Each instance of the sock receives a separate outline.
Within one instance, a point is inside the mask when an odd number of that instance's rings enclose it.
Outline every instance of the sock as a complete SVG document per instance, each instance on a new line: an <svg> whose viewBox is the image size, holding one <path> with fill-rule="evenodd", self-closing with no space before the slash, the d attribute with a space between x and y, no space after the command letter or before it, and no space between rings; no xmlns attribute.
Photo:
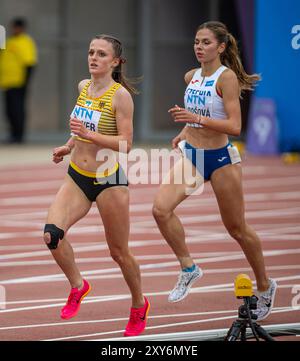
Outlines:
<svg viewBox="0 0 300 361"><path fill-rule="evenodd" d="M184 269L181 270L184 272L192 272L196 269L196 265L194 263L193 266L184 268Z"/></svg>

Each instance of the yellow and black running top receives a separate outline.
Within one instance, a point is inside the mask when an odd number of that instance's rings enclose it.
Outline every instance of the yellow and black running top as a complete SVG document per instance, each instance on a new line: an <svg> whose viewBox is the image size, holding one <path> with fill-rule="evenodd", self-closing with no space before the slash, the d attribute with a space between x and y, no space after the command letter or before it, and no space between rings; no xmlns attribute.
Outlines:
<svg viewBox="0 0 300 361"><path fill-rule="evenodd" d="M87 90L91 83L89 80L82 90L78 98L75 106L71 114L71 117L75 117L83 122L86 128L92 131L107 135L118 135L118 133L115 114L112 108L112 100L115 93L122 85L119 83L115 83L101 96L96 98L92 98L88 96ZM90 141L83 139L76 135L76 139L90 143Z"/></svg>

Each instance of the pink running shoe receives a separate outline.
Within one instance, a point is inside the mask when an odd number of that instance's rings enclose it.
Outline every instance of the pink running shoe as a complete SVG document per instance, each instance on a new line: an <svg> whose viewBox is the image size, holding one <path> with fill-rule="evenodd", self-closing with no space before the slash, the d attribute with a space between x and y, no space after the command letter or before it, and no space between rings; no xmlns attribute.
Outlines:
<svg viewBox="0 0 300 361"><path fill-rule="evenodd" d="M124 335L125 336L137 336L144 331L146 325L148 313L150 308L150 304L147 298L145 297L144 296L145 302L145 303L143 307L139 308L131 308L130 314L130 318L125 330Z"/></svg>
<svg viewBox="0 0 300 361"><path fill-rule="evenodd" d="M80 307L80 304L83 298L90 292L91 288L90 284L85 280L83 278L83 286L81 290L78 290L78 288L72 288L66 304L62 309L61 312L61 318L64 319L69 319L75 316L76 316L79 311Z"/></svg>

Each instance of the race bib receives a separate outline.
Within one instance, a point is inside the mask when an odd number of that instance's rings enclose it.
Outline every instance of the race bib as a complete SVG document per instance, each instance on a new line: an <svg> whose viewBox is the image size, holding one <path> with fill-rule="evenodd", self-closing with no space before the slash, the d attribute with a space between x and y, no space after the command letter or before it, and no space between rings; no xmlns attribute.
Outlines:
<svg viewBox="0 0 300 361"><path fill-rule="evenodd" d="M186 109L192 113L205 117L211 118L211 115L213 111L213 99L211 93L211 91L200 91L194 90L195 94L193 93L187 95L186 98ZM187 126L192 127L199 128L203 128L203 126L197 123L187 123Z"/></svg>
<svg viewBox="0 0 300 361"><path fill-rule="evenodd" d="M184 156L185 153L185 148L186 142L185 140L181 140L177 145L178 148Z"/></svg>
<svg viewBox="0 0 300 361"><path fill-rule="evenodd" d="M238 150L236 146L228 146L228 151L231 161L232 164L235 164L241 162L241 158Z"/></svg>
<svg viewBox="0 0 300 361"><path fill-rule="evenodd" d="M98 125L101 117L101 112L96 110L89 109L78 105L75 105L75 106L70 116L74 118L76 118L81 121L87 129L92 131L96 133L98 129Z"/></svg>

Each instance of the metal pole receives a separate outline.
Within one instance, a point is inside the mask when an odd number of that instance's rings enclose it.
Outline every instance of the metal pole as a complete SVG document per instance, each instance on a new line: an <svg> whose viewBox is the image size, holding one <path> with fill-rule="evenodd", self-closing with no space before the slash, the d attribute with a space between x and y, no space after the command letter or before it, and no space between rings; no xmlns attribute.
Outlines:
<svg viewBox="0 0 300 361"><path fill-rule="evenodd" d="M153 69L152 52L153 54L152 45L152 9L151 0L145 0L141 1L137 0L137 4L139 7L139 15L137 47L137 55L138 59L137 62L140 76L142 76L141 93L138 97L138 110L135 117L138 124L138 131L137 133L139 141L144 141L152 135L151 124L152 114L151 110L153 102Z"/></svg>
<svg viewBox="0 0 300 361"><path fill-rule="evenodd" d="M70 13L71 7L70 0L59 1L60 9L60 31L58 43L59 51L59 68L58 72L59 80L59 87L58 91L60 100L59 119L59 130L66 130L68 122L68 115L71 111L72 103L71 105L72 83L72 65L71 42L70 33L71 35L70 26Z"/></svg>
<svg viewBox="0 0 300 361"><path fill-rule="evenodd" d="M219 20L219 0L209 0L209 16L210 20L215 20L215 21Z"/></svg>

